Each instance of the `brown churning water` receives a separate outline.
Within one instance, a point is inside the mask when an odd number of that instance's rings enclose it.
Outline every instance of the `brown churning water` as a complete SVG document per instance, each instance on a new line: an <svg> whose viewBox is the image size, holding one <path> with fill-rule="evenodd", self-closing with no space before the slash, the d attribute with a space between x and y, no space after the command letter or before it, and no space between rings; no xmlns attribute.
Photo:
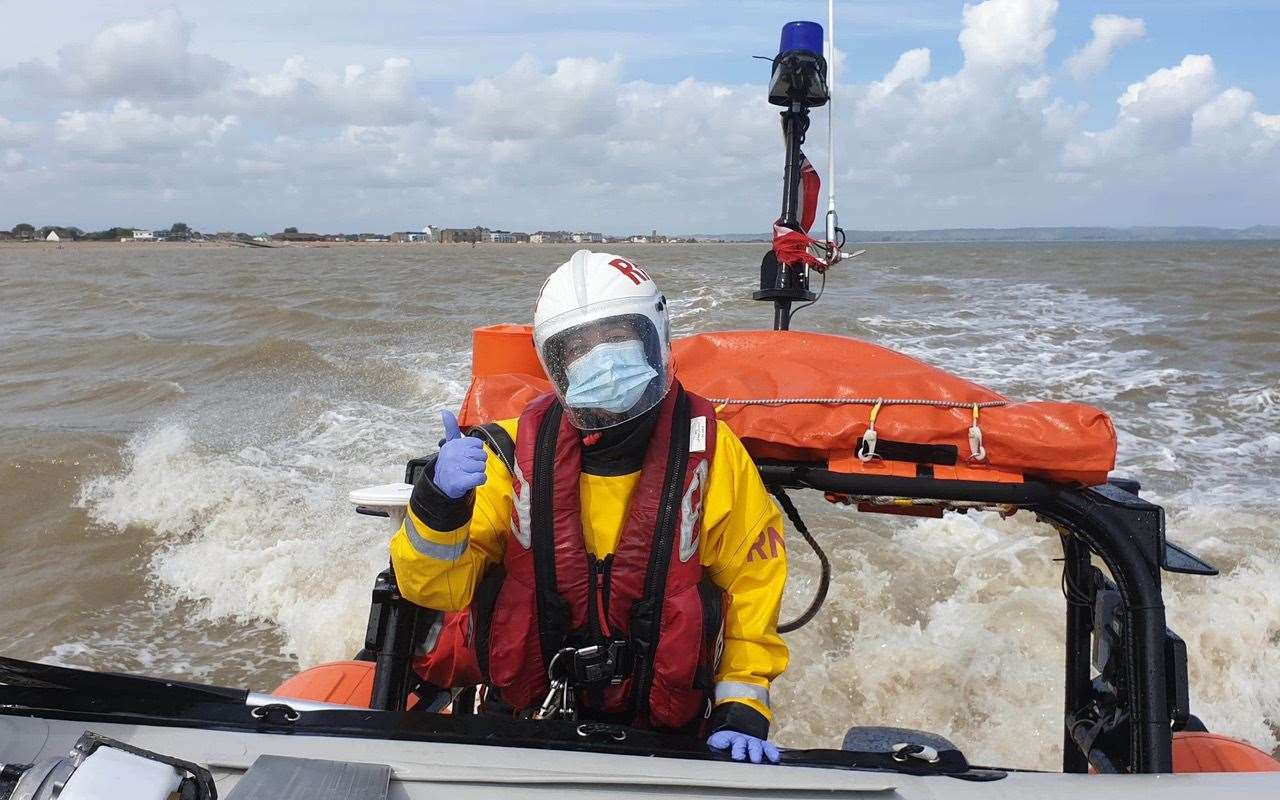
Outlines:
<svg viewBox="0 0 1280 800"><path fill-rule="evenodd" d="M123 246L0 249L0 654L268 689L299 666L351 655L362 636L371 579L387 560L384 526L353 514L345 499L350 488L399 479L405 459L430 452L439 437L438 409L457 405L466 387L471 327L502 321L527 322L541 279L572 250L553 246L376 246L258 250ZM1169 535L1222 567L1222 578L1167 580L1170 620L1191 649L1192 707L1211 727L1272 749L1280 713L1280 322L1280 247L1273 243L882 246L835 271L821 303L797 315L796 327L857 336L896 348L1015 397L1080 400L1108 409L1120 430L1121 468L1169 510ZM1007 521L986 513L913 522L852 514L806 496L801 509L830 552L837 574L826 608L810 626L790 636L793 665L774 690L781 743L835 746L846 726L876 722L933 729L953 736L975 762L1054 768L1061 739L1061 617L1056 534L1021 514ZM763 246L616 246L651 270L672 300L677 332L768 326L770 310L748 300ZM814 559L794 541L785 617L805 607L815 583Z"/></svg>

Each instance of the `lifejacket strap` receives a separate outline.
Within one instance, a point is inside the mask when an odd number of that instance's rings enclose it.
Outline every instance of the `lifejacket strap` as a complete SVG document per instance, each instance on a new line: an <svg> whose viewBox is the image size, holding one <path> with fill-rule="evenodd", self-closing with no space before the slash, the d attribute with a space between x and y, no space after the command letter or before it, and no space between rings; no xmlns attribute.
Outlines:
<svg viewBox="0 0 1280 800"><path fill-rule="evenodd" d="M555 556L554 515L553 505L554 481L535 479L528 489L531 494L530 506L531 512L530 534L535 587L535 596L542 663L547 666L564 643L569 631L570 611L568 604L559 594ZM553 403L543 417L535 439L533 474L538 475L551 475L563 411L559 403Z"/></svg>
<svg viewBox="0 0 1280 800"><path fill-rule="evenodd" d="M516 444L508 433L499 423L488 423L468 430L467 435L481 439L502 462L511 474L515 474Z"/></svg>
<svg viewBox="0 0 1280 800"><path fill-rule="evenodd" d="M475 498L475 489L471 490L461 498L455 499L443 493L434 483L434 472L438 455L432 456L422 469L411 495L409 505L414 515L433 530L441 532L455 531L469 523L473 513Z"/></svg>
<svg viewBox="0 0 1280 800"><path fill-rule="evenodd" d="M633 606L630 634L635 641L637 674L632 700L635 713L648 716L661 628L662 609L672 551L675 544L676 526L681 492L688 464L689 422L691 414L689 396L678 382L674 389L677 393L672 414L666 473L663 480L663 496L657 512L657 524L645 580L646 592Z"/></svg>

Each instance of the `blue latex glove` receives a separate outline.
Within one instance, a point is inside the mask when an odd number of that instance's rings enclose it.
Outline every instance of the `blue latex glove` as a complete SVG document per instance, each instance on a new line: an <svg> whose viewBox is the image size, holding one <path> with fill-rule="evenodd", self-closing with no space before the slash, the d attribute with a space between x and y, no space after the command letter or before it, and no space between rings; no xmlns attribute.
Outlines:
<svg viewBox="0 0 1280 800"><path fill-rule="evenodd" d="M722 730L710 735L706 744L713 750L721 751L728 750L734 761L744 761L749 759L752 763L758 764L765 760L772 763L778 763L780 759L779 749L772 742L732 730Z"/></svg>
<svg viewBox="0 0 1280 800"><path fill-rule="evenodd" d="M446 409L442 414L442 421L445 433L445 441L440 449L434 469L434 484L442 493L455 500L460 499L473 489L486 481L485 465L487 458L482 440L476 438L462 436L456 416Z"/></svg>

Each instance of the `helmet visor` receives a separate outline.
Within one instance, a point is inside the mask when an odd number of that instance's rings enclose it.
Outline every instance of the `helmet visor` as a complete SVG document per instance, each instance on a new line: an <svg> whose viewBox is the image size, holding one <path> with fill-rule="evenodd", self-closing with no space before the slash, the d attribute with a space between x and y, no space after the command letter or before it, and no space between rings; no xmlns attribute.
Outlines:
<svg viewBox="0 0 1280 800"><path fill-rule="evenodd" d="M661 401L671 384L671 370L665 340L649 317L643 314L622 314L576 325L551 336L539 348L539 357L570 422L579 430L599 430L619 425L642 415Z"/></svg>

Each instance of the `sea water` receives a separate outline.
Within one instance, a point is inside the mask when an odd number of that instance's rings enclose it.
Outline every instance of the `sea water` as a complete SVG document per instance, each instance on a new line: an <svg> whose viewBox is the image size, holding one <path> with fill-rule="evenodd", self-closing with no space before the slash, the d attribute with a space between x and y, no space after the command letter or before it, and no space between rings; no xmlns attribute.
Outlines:
<svg viewBox="0 0 1280 800"><path fill-rule="evenodd" d="M265 250L161 245L31 246L0 249L0 654L61 664L138 672L268 690L298 668L349 656L360 647L373 577L387 563L385 524L354 514L345 497L352 488L401 479L405 459L429 453L441 435L439 411L457 406L466 388L472 327L499 322L527 322L541 280L573 250L557 246L343 246ZM1165 576L1170 624L1189 645L1192 709L1214 729L1274 749L1280 702L1280 245L1273 243L871 245L867 257L835 268L819 304L798 313L794 327L861 337L902 351L1016 398L1083 401L1109 411L1120 433L1120 473L1141 479L1144 496L1167 507L1170 537L1218 565L1219 578ZM974 762L1054 769L1060 760L1063 609L1057 534L1029 517L973 513L923 521L860 514L792 493L834 563L829 601L810 626L788 636L792 664L775 686L776 738L786 746L836 746L850 724L922 727L952 736ZM769 327L771 309L748 300L764 245L614 246L646 266L671 298L675 332ZM816 560L793 535L784 619L802 611L816 587Z"/></svg>

